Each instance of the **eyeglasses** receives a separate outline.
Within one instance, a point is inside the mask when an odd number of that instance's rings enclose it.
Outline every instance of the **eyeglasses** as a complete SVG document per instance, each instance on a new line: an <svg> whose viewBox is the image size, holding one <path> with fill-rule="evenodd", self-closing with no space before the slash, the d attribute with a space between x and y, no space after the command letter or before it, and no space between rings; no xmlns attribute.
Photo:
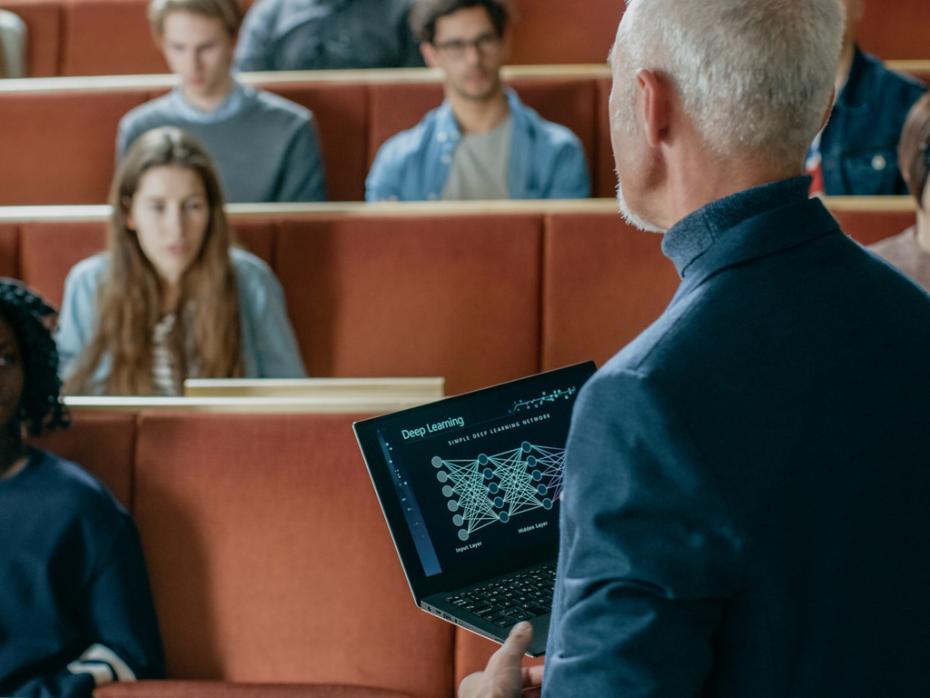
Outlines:
<svg viewBox="0 0 930 698"><path fill-rule="evenodd" d="M493 32L489 32L479 36L473 40L459 39L454 39L434 44L434 47L451 59L460 59L465 57L470 47L474 47L479 54L486 55L491 54L499 49L501 43L501 39L499 35Z"/></svg>

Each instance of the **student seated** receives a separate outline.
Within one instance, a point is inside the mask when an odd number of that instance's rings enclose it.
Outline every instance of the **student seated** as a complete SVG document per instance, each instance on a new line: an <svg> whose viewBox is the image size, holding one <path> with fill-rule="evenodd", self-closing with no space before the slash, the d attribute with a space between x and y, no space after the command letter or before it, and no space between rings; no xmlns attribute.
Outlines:
<svg viewBox="0 0 930 698"><path fill-rule="evenodd" d="M162 51L169 67L179 77L180 85L168 94L132 110L120 121L117 140L117 159L122 159L131 144L143 133L158 126L175 126L189 132L202 142L217 164L227 198L230 202L304 202L326 200L323 159L312 113L305 108L275 95L240 84L231 71L235 39L242 18L238 0L152 0L149 6L149 18L154 38Z"/></svg>
<svg viewBox="0 0 930 698"><path fill-rule="evenodd" d="M395 67L422 66L422 59L408 24L409 0L258 0L246 15L236 53L236 66L241 71L390 68Z"/></svg>
<svg viewBox="0 0 930 698"><path fill-rule="evenodd" d="M410 19L428 66L441 68L444 78L445 101L413 128L393 136L380 149L366 181L366 200L431 200L581 198L591 195L588 168L580 140L567 128L547 121L521 102L514 90L503 87L499 72L507 56L508 5L504 0L414 0Z"/></svg>
<svg viewBox="0 0 930 698"><path fill-rule="evenodd" d="M902 176L918 205L916 225L895 236L880 241L870 246L872 250L889 261L918 284L930 291L930 189L926 186L930 173L930 95L924 94L912 108L905 123L898 152L898 161Z"/></svg>
<svg viewBox="0 0 930 698"><path fill-rule="evenodd" d="M0 278L0 578L0 696L90 698L96 686L116 681L163 678L164 664L160 637L138 533L130 516L101 483L73 463L23 443L23 429L35 434L68 424L64 408L59 399L58 357L48 326L54 311L17 282Z"/></svg>
<svg viewBox="0 0 930 698"><path fill-rule="evenodd" d="M19 16L7 10L0 10L0 78L22 78L27 76L25 67L26 59L25 52L26 48L27 30L25 24Z"/></svg>
<svg viewBox="0 0 930 698"><path fill-rule="evenodd" d="M165 127L148 132L136 141L119 167L110 195L112 211L108 234L108 250L78 263L67 276L57 336L68 393L139 395L179 395L186 377L304 377L304 368L286 311L282 288L267 265L252 254L232 246L218 179L205 150L190 136L177 128Z"/></svg>
<svg viewBox="0 0 930 698"><path fill-rule="evenodd" d="M909 109L927 88L919 81L887 69L878 58L865 53L856 45L855 30L864 13L865 0L844 0L847 12L842 52L836 79L836 100L828 123L809 149L807 159L807 170L813 176L812 192L830 195L899 195L907 193L907 188L899 173L897 158L897 146L903 124Z"/></svg>

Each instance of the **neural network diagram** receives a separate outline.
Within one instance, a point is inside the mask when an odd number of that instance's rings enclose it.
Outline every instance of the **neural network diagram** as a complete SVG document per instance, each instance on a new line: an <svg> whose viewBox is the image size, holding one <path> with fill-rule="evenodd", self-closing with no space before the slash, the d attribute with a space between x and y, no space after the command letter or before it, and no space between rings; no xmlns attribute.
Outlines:
<svg viewBox="0 0 930 698"><path fill-rule="evenodd" d="M524 441L519 448L491 455L481 453L473 460L448 460L435 455L430 462L436 470L436 478L442 485L442 493L448 500L447 504L460 540L467 541L475 531L498 522L506 524L515 516L538 509L551 509L561 493L564 448L541 446Z"/></svg>

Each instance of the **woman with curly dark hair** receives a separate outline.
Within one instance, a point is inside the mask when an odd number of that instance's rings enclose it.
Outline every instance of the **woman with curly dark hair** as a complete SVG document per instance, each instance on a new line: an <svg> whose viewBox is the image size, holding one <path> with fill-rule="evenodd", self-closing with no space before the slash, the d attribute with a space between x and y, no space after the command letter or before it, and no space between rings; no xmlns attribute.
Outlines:
<svg viewBox="0 0 930 698"><path fill-rule="evenodd" d="M161 643L138 534L130 516L101 483L73 463L24 443L24 435L67 426L69 418L59 396L58 354L49 330L55 311L17 281L0 278L0 578L0 695L90 697L96 686L113 681L160 677L164 673Z"/></svg>

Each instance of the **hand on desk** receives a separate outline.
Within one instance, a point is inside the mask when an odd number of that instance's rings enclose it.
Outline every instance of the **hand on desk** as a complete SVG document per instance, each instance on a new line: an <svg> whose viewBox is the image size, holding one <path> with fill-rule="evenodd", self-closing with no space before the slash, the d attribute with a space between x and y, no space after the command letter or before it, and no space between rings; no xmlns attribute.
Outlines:
<svg viewBox="0 0 930 698"><path fill-rule="evenodd" d="M532 626L525 621L514 626L505 642L491 657L484 672L476 672L464 678L459 687L458 698L534 698L540 696L543 673L543 666L522 667L522 659L532 639Z"/></svg>

